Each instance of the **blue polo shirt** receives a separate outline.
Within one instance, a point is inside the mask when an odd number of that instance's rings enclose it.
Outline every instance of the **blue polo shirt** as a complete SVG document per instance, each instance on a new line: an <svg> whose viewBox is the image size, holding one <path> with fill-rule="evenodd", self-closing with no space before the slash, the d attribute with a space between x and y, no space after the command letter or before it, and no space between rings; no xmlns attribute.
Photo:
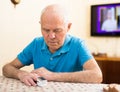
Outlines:
<svg viewBox="0 0 120 92"><path fill-rule="evenodd" d="M35 38L28 46L24 48L22 52L19 53L17 57L23 65L28 65L32 64L34 65L34 69L41 68L39 67L44 67L51 71L56 72L70 72L79 71L83 70L83 64L90 59L93 58L90 52L84 43L84 41L79 38L73 37L75 36L67 35L64 43L62 47L58 49L55 53L52 54L49 50L45 42L43 37Z"/></svg>

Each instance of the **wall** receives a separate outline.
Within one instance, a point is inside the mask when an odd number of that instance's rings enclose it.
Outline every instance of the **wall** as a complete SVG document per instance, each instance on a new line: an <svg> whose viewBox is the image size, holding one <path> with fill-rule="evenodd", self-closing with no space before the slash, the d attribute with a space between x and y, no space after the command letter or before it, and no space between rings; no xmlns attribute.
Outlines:
<svg viewBox="0 0 120 92"><path fill-rule="evenodd" d="M105 38L107 37L102 38L94 37L90 37L90 5L94 4L107 3L115 3L120 1L118 0L21 0L20 4L15 7L17 8L14 8L14 7L10 1L11 0L1 0L0 3L0 76L1 74L1 70L3 65L9 62L14 59L19 52L35 37L37 36L41 36L40 30L39 19L40 12L44 6L49 5L47 4L58 3L63 4L68 8L69 8L71 16L71 19L73 23L70 33L71 34L82 38L86 40L86 43L91 51L94 52L105 52L110 56L120 56L120 48L119 50L120 44L120 38ZM34 68L30 68L32 67L26 69L30 71Z"/></svg>

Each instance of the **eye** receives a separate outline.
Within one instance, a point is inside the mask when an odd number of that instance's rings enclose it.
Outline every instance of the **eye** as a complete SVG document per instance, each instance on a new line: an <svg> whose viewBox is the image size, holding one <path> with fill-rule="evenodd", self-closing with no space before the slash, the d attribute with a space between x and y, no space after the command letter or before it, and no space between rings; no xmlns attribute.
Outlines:
<svg viewBox="0 0 120 92"><path fill-rule="evenodd" d="M57 33L61 32L63 30L59 28L57 29L55 29L54 32Z"/></svg>
<svg viewBox="0 0 120 92"><path fill-rule="evenodd" d="M49 31L51 30L43 28L42 31L43 31L47 33L51 32Z"/></svg>

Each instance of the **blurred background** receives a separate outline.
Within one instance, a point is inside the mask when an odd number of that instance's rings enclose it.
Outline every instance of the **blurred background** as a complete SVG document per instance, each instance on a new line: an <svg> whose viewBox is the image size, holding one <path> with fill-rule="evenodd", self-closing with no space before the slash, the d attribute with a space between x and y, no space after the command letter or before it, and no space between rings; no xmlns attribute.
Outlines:
<svg viewBox="0 0 120 92"><path fill-rule="evenodd" d="M39 20L40 20L40 14L42 9L47 5L57 3L65 5L68 9L69 9L72 23L72 27L69 33L70 34L81 38L85 40L85 41L92 53L107 53L108 56L119 57L120 57L120 48L119 50L120 44L120 38L118 37L91 37L90 34L90 23L91 19L90 14L90 7L91 5L100 4L114 3L118 3L120 0L21 0L19 4L14 7L10 0L0 0L0 75L2 75L2 66L7 63L13 60L17 55L26 45L32 41L34 37L41 36ZM32 66L30 67L26 67L25 69L29 71L33 69Z"/></svg>

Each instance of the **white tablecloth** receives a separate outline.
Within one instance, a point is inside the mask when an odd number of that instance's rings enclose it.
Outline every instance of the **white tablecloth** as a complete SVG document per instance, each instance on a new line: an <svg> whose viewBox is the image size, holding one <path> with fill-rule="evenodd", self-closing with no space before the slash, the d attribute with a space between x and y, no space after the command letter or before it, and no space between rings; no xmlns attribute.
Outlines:
<svg viewBox="0 0 120 92"><path fill-rule="evenodd" d="M72 83L56 82L48 82L47 85L46 85L42 87L37 87L39 86L34 87L32 86L30 87L25 85L25 84L18 80L4 77L2 76L0 76L0 92L103 92L103 87L107 86L107 84L93 84L77 83Z"/></svg>

